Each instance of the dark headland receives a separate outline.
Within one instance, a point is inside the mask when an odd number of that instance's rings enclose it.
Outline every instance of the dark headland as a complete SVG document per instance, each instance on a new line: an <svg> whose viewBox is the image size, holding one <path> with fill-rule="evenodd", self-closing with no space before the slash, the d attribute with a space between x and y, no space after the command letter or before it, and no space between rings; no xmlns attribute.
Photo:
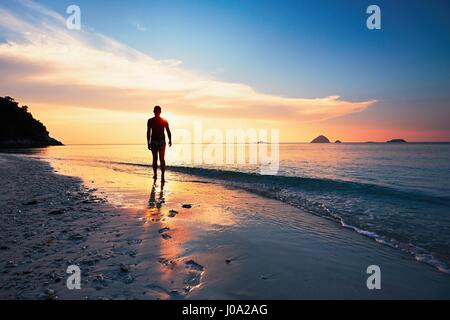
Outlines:
<svg viewBox="0 0 450 320"><path fill-rule="evenodd" d="M32 114L28 110L28 106L21 106L12 98L8 96L4 97L0 97L0 148L16 148L37 147L41 147L59 145L63 145L61 142L49 136L49 133L44 125L39 121L33 118Z"/></svg>

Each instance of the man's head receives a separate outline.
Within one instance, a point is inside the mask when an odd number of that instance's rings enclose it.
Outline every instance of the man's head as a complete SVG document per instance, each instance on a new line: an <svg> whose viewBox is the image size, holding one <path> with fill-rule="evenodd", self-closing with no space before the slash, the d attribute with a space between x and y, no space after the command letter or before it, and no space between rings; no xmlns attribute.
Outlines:
<svg viewBox="0 0 450 320"><path fill-rule="evenodd" d="M161 112L161 107L159 106L155 106L153 111L155 115L156 116L160 116Z"/></svg>

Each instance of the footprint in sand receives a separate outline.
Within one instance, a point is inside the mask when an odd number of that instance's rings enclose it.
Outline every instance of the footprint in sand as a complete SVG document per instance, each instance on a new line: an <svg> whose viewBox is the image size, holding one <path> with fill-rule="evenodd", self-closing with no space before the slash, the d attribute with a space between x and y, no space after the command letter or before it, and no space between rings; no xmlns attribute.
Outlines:
<svg viewBox="0 0 450 320"><path fill-rule="evenodd" d="M185 262L185 263L187 267L187 268L199 271L204 271L204 267L193 260L192 259Z"/></svg>
<svg viewBox="0 0 450 320"><path fill-rule="evenodd" d="M191 259L185 262L186 269L188 270L187 278L185 280L185 285L186 283L185 290L187 294L191 289L200 285L202 276L204 272L204 267L198 263Z"/></svg>
<svg viewBox="0 0 450 320"><path fill-rule="evenodd" d="M161 234L161 237L165 240L171 239L172 237L172 236L166 233L162 233L164 234Z"/></svg>
<svg viewBox="0 0 450 320"><path fill-rule="evenodd" d="M172 277L171 284L172 288L170 292L175 292L180 295L186 295L193 289L201 284L201 280L203 275L205 271L205 267L195 261L191 259L181 264L174 260L171 260L161 257L158 260L161 264L169 268L174 271L176 276Z"/></svg>
<svg viewBox="0 0 450 320"><path fill-rule="evenodd" d="M158 257L158 262L165 266L171 268L169 269L174 269L176 265L176 262L172 260L167 259L162 257L160 257L159 259Z"/></svg>
<svg viewBox="0 0 450 320"><path fill-rule="evenodd" d="M158 230L160 231L157 231L161 234L166 232L170 230L170 228L169 227L165 227Z"/></svg>
<svg viewBox="0 0 450 320"><path fill-rule="evenodd" d="M165 227L160 229L159 228L158 233L161 234L161 237L166 240L170 239L173 237L169 234L167 233L165 233L171 229L169 227Z"/></svg>

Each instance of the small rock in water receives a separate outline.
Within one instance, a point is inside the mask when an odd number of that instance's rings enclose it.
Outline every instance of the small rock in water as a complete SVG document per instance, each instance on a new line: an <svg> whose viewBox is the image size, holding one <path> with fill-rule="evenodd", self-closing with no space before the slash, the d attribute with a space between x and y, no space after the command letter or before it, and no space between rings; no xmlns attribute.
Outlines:
<svg viewBox="0 0 450 320"><path fill-rule="evenodd" d="M182 207L185 208L192 208L192 205L190 204L183 204Z"/></svg>

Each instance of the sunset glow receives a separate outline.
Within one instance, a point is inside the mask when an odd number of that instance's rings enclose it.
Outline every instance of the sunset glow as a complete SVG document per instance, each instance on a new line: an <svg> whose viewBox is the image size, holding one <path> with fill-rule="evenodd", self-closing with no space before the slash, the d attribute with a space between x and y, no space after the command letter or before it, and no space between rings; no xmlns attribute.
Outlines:
<svg viewBox="0 0 450 320"><path fill-rule="evenodd" d="M172 59L159 59L93 29L86 23L80 31L66 29L64 15L35 2L23 0L8 6L0 5L0 37L0 61L3 75L0 80L2 95L12 96L22 103L30 106L33 114L47 124L49 131L66 143L141 143L145 134L145 121L150 116L153 105L162 105L169 122L188 129L192 119L202 119L207 126L223 129L236 127L267 128L281 128L281 141L308 141L319 134L325 134L337 139L348 141L384 140L399 135L411 140L445 140L449 138L449 130L419 130L408 127L386 126L362 116L362 121L345 121L352 114L366 113L372 109L377 109L379 96L368 88L366 98L346 99L337 94L305 98L297 95L268 94L244 83L221 80L219 76L185 67L183 61ZM138 31L145 32L145 28L140 27Z"/></svg>

